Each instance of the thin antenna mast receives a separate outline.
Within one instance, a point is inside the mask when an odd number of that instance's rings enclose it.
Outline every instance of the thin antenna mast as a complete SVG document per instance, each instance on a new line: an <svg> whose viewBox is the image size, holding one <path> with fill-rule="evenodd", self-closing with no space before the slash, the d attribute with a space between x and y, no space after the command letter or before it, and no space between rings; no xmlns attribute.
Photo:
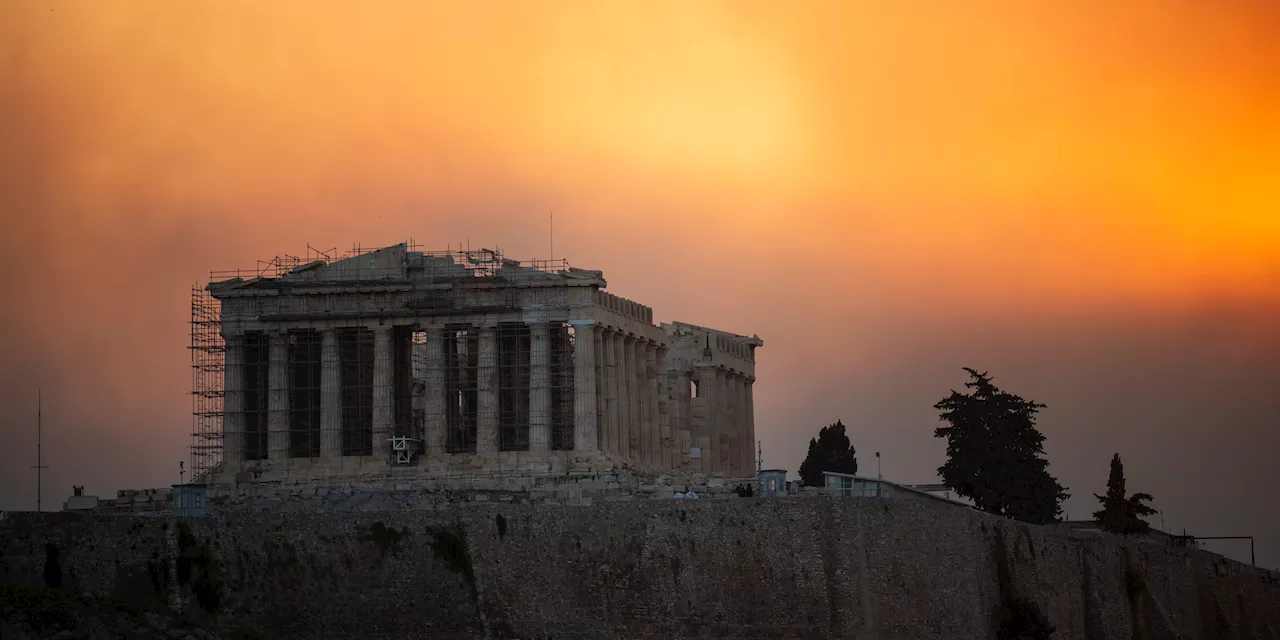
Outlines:
<svg viewBox="0 0 1280 640"><path fill-rule="evenodd" d="M42 469L46 468L42 463L42 406L41 391L38 389L37 429L37 464L33 467L37 472L37 511L42 513Z"/></svg>
<svg viewBox="0 0 1280 640"><path fill-rule="evenodd" d="M550 254L549 259L553 260L555 259L554 244L554 213L550 213Z"/></svg>

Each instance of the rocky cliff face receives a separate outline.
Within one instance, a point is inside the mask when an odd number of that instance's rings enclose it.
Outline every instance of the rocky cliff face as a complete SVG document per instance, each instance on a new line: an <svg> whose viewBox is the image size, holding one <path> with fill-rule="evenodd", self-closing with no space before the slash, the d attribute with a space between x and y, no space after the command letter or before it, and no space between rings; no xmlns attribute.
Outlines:
<svg viewBox="0 0 1280 640"><path fill-rule="evenodd" d="M244 633L269 638L839 638L991 638L1012 624L1043 622L1055 628L1054 638L1280 638L1280 576L1202 552L1021 524L930 501L797 498L711 501L649 501L578 506L475 504L434 511L296 513L247 513L192 520L65 514L12 514L0 524L0 584L57 588L173 616L235 638Z"/></svg>
<svg viewBox="0 0 1280 640"><path fill-rule="evenodd" d="M110 598L101 598L87 592L76 593L62 588L0 586L0 638L7 640L117 640L121 638L132 640L223 640L218 634L171 611L157 611L129 605Z"/></svg>

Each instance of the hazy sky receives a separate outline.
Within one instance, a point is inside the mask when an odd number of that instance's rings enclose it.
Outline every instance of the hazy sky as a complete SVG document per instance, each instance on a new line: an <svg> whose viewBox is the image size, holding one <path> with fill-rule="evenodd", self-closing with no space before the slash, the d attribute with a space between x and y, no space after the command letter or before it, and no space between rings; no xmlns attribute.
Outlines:
<svg viewBox="0 0 1280 640"><path fill-rule="evenodd" d="M1072 492L1067 515L1085 519L1103 490L1112 453L1124 456L1130 490L1152 492L1169 528L1205 535L1256 535L1259 563L1280 568L1280 209L1280 12L1275 2L926 2L623 2L558 0L550 3L143 2L0 2L0 471L0 509L34 509L36 391L44 392L46 506L58 506L76 483L95 494L175 482L190 431L189 290L217 270L314 247L391 244L499 246L512 258L548 258L548 213L555 211L555 253L577 266L604 270L611 291L653 306L658 321L682 320L762 337L755 404L765 466L797 469L810 436L837 417L850 426L863 471L874 473L877 449L890 480L932 483L945 454L932 404L964 382L963 366L991 371L998 385L1047 405L1041 420L1052 470ZM1215 547L1247 562L1247 545Z"/></svg>

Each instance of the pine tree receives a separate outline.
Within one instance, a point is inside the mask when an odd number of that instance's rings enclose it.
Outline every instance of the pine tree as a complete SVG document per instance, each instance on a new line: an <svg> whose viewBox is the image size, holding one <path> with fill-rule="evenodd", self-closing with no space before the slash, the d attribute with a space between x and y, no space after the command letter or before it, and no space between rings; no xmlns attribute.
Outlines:
<svg viewBox="0 0 1280 640"><path fill-rule="evenodd" d="M1157 513L1154 509L1143 503L1154 500L1150 494L1138 493L1126 497L1126 484L1122 460L1117 452L1111 460L1106 496L1094 494L1103 507L1098 511L1094 512L1093 516L1101 528L1107 531L1124 535L1144 534L1151 527L1142 517Z"/></svg>
<svg viewBox="0 0 1280 640"><path fill-rule="evenodd" d="M800 467L799 472L804 486L822 486L824 482L823 471L851 474L856 474L857 468L856 451L846 434L845 427L839 419L834 424L821 428L817 439L811 439L806 457Z"/></svg>
<svg viewBox="0 0 1280 640"><path fill-rule="evenodd" d="M1060 518L1061 504L1069 495L1048 471L1043 447L1044 437L1035 427L1035 416L1044 406L1003 391L993 385L988 374L965 368L973 379L965 384L972 392L966 395L955 391L934 406L941 412L940 419L950 425L936 429L935 436L946 438L948 460L938 471L945 484L962 496L973 499L977 508L987 512L1039 524L1052 522Z"/></svg>

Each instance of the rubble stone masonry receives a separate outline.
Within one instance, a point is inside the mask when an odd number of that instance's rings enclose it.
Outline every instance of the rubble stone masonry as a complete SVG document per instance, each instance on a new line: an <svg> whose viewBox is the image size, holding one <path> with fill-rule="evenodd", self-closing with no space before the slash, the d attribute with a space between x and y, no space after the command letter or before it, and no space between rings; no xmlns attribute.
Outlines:
<svg viewBox="0 0 1280 640"><path fill-rule="evenodd" d="M1049 617L1059 639L1204 638L1280 638L1280 576L1200 551L1022 524L930 500L835 499L821 496L784 499L646 500L579 506L488 502L399 511L227 511L199 519L78 514L8 513L0 522L0 584L42 587L55 577L64 588L147 606L174 608L232 634L274 638L940 638L993 638L1001 605L1016 599L1031 603Z"/></svg>

